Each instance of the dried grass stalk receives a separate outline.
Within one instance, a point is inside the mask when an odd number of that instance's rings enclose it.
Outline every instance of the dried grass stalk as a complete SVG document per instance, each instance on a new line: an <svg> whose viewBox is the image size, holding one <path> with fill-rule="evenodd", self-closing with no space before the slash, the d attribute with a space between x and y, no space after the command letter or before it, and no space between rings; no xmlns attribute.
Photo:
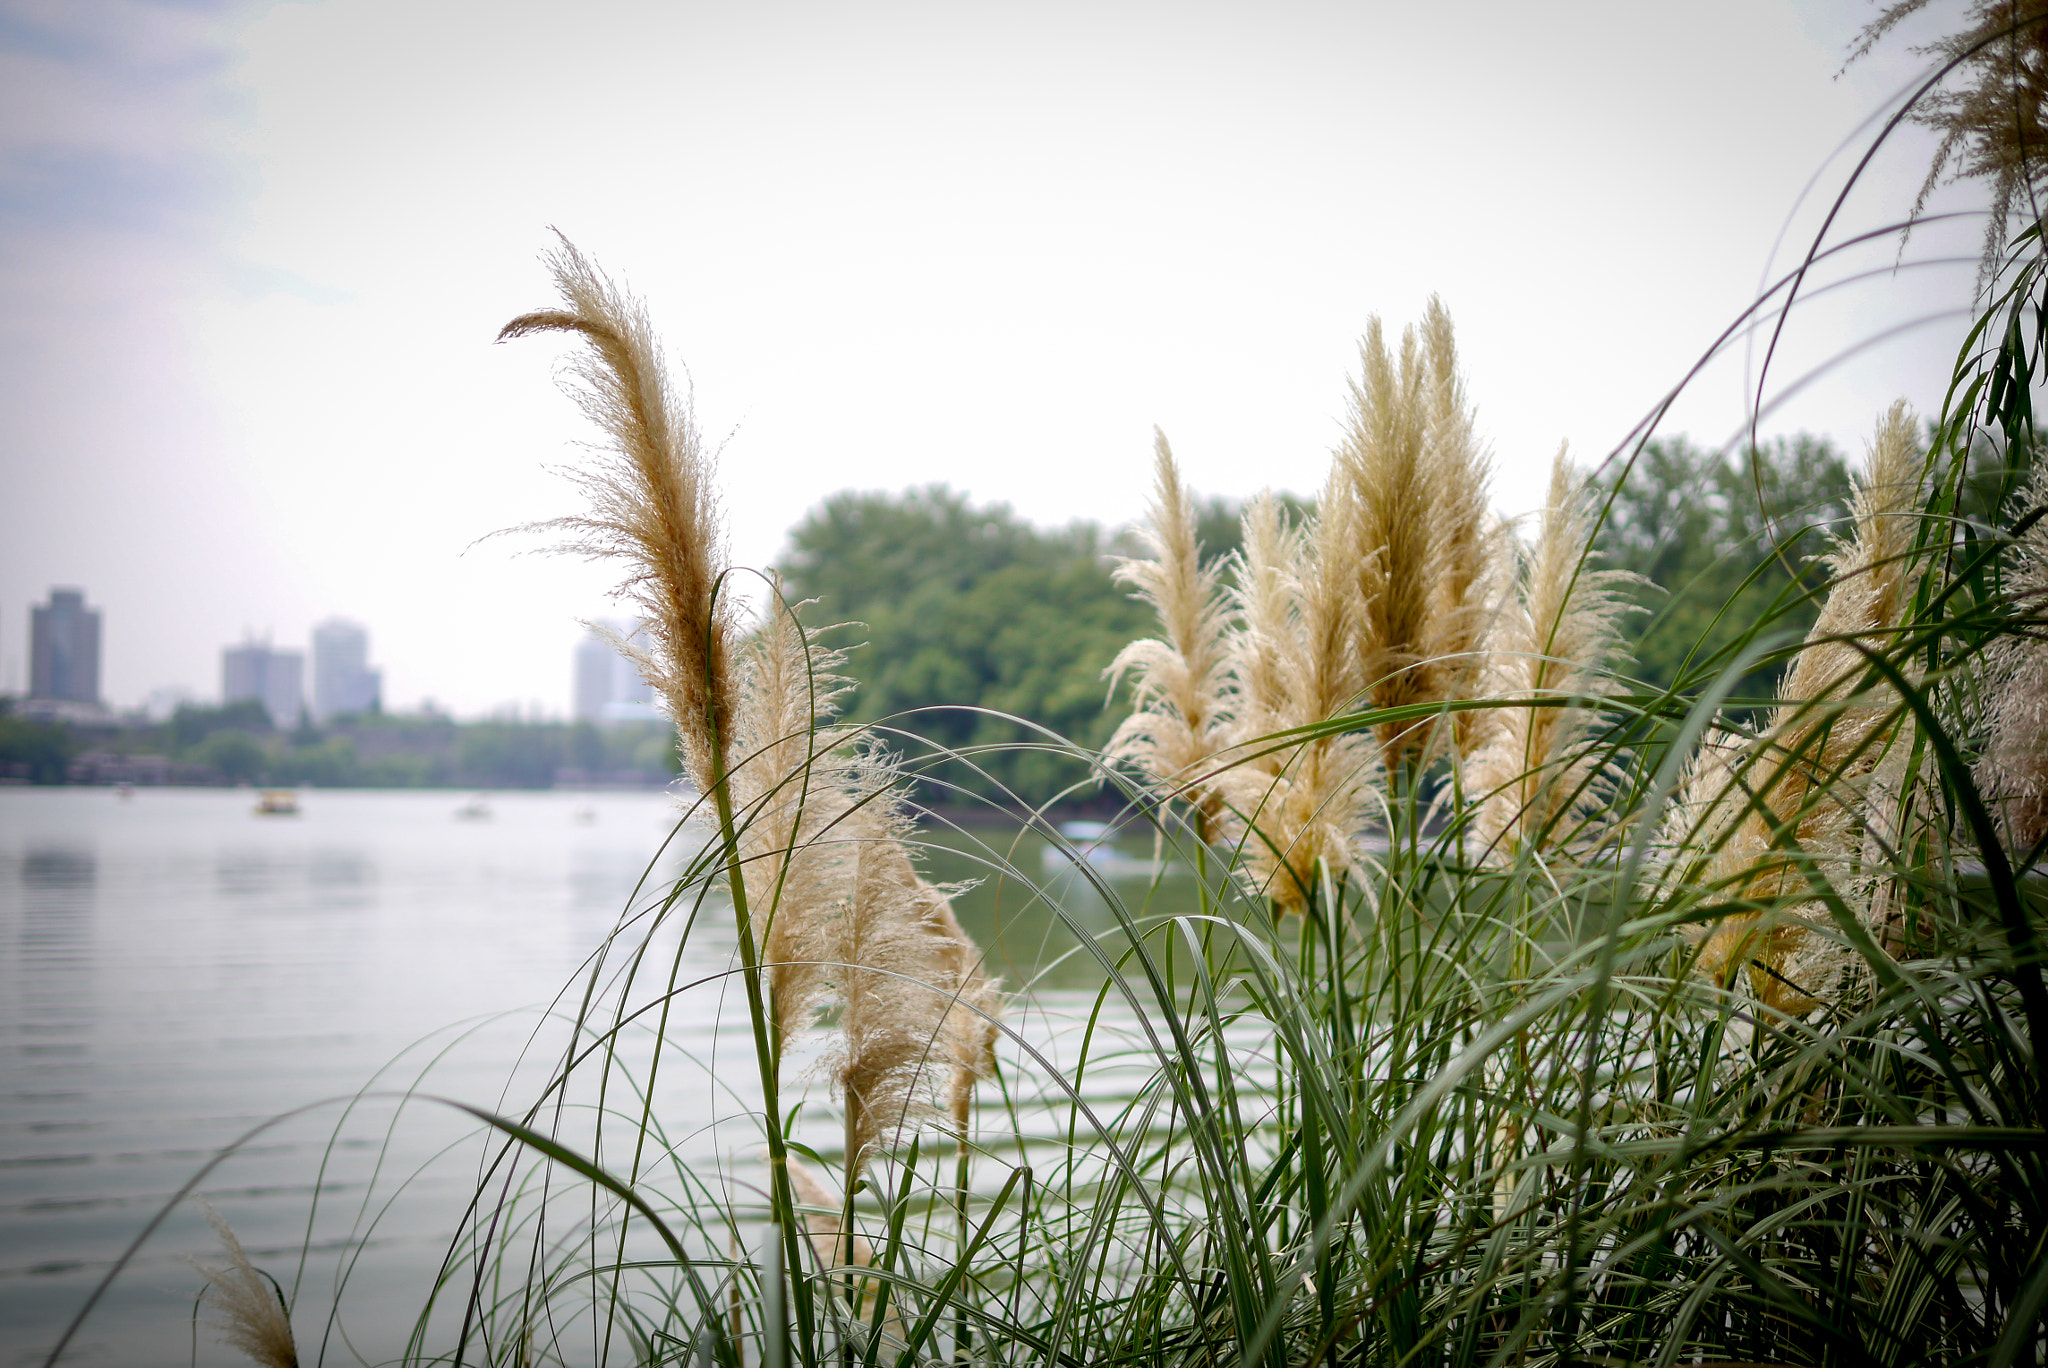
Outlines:
<svg viewBox="0 0 2048 1368"><path fill-rule="evenodd" d="M1962 29L1916 51L1954 67L1952 87L1929 94L1910 116L1941 138L1912 210L1916 219L1945 176L1951 179L1980 178L1991 182L1992 203L1985 227L1981 273L1987 280L1996 270L2017 217L2023 227L2042 221L2041 190L2048 178L2048 0L1972 0ZM1926 7L1928 0L1898 0L1866 27L1850 60L1861 56L1902 20Z"/></svg>
<svg viewBox="0 0 2048 1368"><path fill-rule="evenodd" d="M2027 851L2048 836L2048 516L2025 528L2009 552L2004 571L2004 589L2017 621L1986 651L1984 675L1986 745L1975 769L1975 782L2003 826L2009 842L2016 851ZM2048 506L2048 468L2038 467L2011 511L2015 524Z"/></svg>
<svg viewBox="0 0 2048 1368"><path fill-rule="evenodd" d="M803 1214L806 1233L821 1267L828 1269L873 1267L876 1261L872 1244L857 1232L842 1227L846 1207L803 1162L791 1157L786 1163L796 1201L814 1209ZM884 1284L876 1277L851 1277L846 1280L849 1298L855 1305L879 1293ZM881 1331L900 1345L907 1338L897 1309L893 1304L885 1311Z"/></svg>
<svg viewBox="0 0 2048 1368"><path fill-rule="evenodd" d="M803 628L798 614L805 605L783 603L778 582L772 614L740 651L730 779L734 805L742 822L738 843L749 904L764 921L762 959L768 970L773 1014L783 1043L808 1025L831 988L825 964L833 954L822 931L852 875L856 836L838 829L843 819L887 774L844 750L848 734L830 725L850 684L837 673L845 653L820 645L817 630Z"/></svg>
<svg viewBox="0 0 2048 1368"><path fill-rule="evenodd" d="M1451 321L1439 298L1431 297L1420 335L1404 329L1398 358L1388 349L1379 319L1371 319L1361 346L1361 377L1352 383L1350 426L1337 451L1331 489L1351 522L1355 543L1351 559L1360 630L1358 644L1372 705L1383 709L1469 697L1481 667L1480 645L1503 584L1507 534L1487 517L1488 457L1476 438L1473 416L1459 371ZM1377 732L1388 772L1428 762L1434 755L1435 722L1383 723ZM1471 742L1469 721L1451 729L1461 745Z"/></svg>
<svg viewBox="0 0 2048 1368"><path fill-rule="evenodd" d="M788 1162L789 1175L797 1201L815 1209L804 1214L806 1230L814 1251L823 1267L871 1267L875 1261L871 1243L857 1232L847 1232L842 1223L845 1212L845 1203L832 1193L809 1167L792 1157Z"/></svg>
<svg viewBox="0 0 2048 1368"><path fill-rule="evenodd" d="M720 592L726 562L713 485L713 468L686 397L673 389L645 311L562 237L545 257L566 307L524 313L504 326L499 341L552 330L575 333L587 344L585 353L569 365L570 393L610 441L587 467L567 472L589 499L589 513L532 525L524 530L566 534L560 549L590 557L621 560L628 574L616 593L639 609L651 641L647 650L614 639L662 696L680 733L691 781L708 794L717 782L714 739L729 735L734 692L728 651L735 620L730 596Z"/></svg>
<svg viewBox="0 0 2048 1368"><path fill-rule="evenodd" d="M1909 575L1922 469L1912 415L1902 400L1881 421L1853 502L1854 528L1831 552L1832 588L1780 690L1780 702L1757 740L1732 759L1724 751L1698 761L1681 808L1696 829L1676 836L1692 877L1757 910L1732 913L1710 928L1699 956L1700 969L1726 982L1741 967L1760 1001L1789 1013L1804 1013L1820 1002L1852 961L1832 938L1816 932L1829 921L1825 906L1810 898L1810 872L1826 877L1866 921L1870 912L1866 890L1855 888L1854 869L1871 811L1871 779L1901 736L1901 703L1888 688L1856 693L1868 670L1868 652L1889 652L1911 589Z"/></svg>
<svg viewBox="0 0 2048 1368"><path fill-rule="evenodd" d="M995 989L982 973L980 954L959 928L944 891L921 878L901 840L901 814L882 795L848 818L846 827L857 834L851 894L824 930L840 1007L839 1038L826 1060L844 1103L848 1178L881 1147L894 1147L908 1131L928 1120L958 1117L963 1130L966 1117L958 1098L992 1062L993 1027L974 1007L995 1015L1000 1005Z"/></svg>
<svg viewBox="0 0 2048 1368"><path fill-rule="evenodd" d="M1586 487L1562 448L1555 459L1538 541L1522 558L1521 590L1495 618L1487 655L1486 693L1507 700L1565 695L1585 699L1612 691L1611 663L1623 649L1618 625L1629 604L1619 589L1630 578L1625 572L1596 570L1589 564L1593 520ZM1583 745L1595 715L1581 707L1544 706L1461 714L1484 722L1467 771L1467 791L1479 797L1474 826L1492 858L1508 862L1522 847L1552 848L1569 837L1600 794L1596 760Z"/></svg>
<svg viewBox="0 0 2048 1368"><path fill-rule="evenodd" d="M1226 828L1243 849L1242 869L1257 891L1283 913L1302 910L1323 876L1340 877L1353 861L1353 841L1380 789L1373 749L1362 734L1344 734L1273 746L1257 738L1327 720L1354 707L1364 684L1358 641L1358 601L1353 591L1353 529L1344 500L1329 488L1319 514L1303 532L1288 527L1270 495L1262 495L1247 508L1235 600L1243 626L1228 645L1235 700L1233 737L1246 759L1218 774L1214 785L1230 813Z"/></svg>
<svg viewBox="0 0 2048 1368"><path fill-rule="evenodd" d="M691 781L730 807L736 853L735 906L749 909L742 921L743 954L756 923L770 988L753 1006L773 1034L761 1053L764 1092L773 1097L779 1053L833 1001L842 1009L834 1075L847 1102L849 1173L886 1139L934 1115L965 1117L974 1081L992 1066L993 1017L1002 1000L939 890L918 876L904 842L911 825L893 793L896 771L882 753L854 748L850 733L831 725L848 682L837 673L843 654L824 648L777 589L765 622L742 643L720 582L726 571L708 457L685 400L671 388L644 311L565 240L547 257L566 307L521 315L504 328L501 339L555 329L580 335L588 350L572 367L572 394L611 440L590 469L570 472L590 501L590 513L535 526L569 534L566 550L624 561L628 576L618 592L641 608L653 644L644 652L618 641L659 691L677 725Z"/></svg>
<svg viewBox="0 0 2048 1368"><path fill-rule="evenodd" d="M207 1281L215 1313L213 1323L224 1342L242 1352L264 1368L297 1368L297 1355L288 1312L275 1285L254 1267L227 1221L210 1204L200 1200L202 1210L221 1242L227 1261L213 1265L196 1259L187 1260Z"/></svg>
<svg viewBox="0 0 2048 1368"><path fill-rule="evenodd" d="M1224 644L1229 615L1216 567L1203 567L1195 513L1164 434L1155 430L1155 495L1148 526L1139 532L1154 557L1120 561L1114 575L1156 611L1163 635L1132 642L1121 650L1108 670L1112 686L1128 672L1133 680L1133 711L1120 725L1106 749L1107 756L1133 764L1170 798L1184 798L1194 805L1205 833L1222 813L1222 797L1202 780L1222 742L1227 724L1227 660Z"/></svg>

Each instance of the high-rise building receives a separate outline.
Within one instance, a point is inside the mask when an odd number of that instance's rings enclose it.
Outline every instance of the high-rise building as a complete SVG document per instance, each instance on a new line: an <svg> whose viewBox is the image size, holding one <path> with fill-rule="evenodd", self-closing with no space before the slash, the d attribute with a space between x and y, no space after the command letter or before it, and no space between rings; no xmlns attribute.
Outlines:
<svg viewBox="0 0 2048 1368"><path fill-rule="evenodd" d="M30 699L47 699L98 705L100 693L101 612L86 608L82 589L52 588L48 605L32 607Z"/></svg>
<svg viewBox="0 0 2048 1368"><path fill-rule="evenodd" d="M252 699L262 702L274 725L284 729L298 726L304 709L303 681L304 659L302 652L274 650L267 643L252 640L223 651L223 700L228 703Z"/></svg>
<svg viewBox="0 0 2048 1368"><path fill-rule="evenodd" d="M611 723L656 719L660 716L653 706L653 692L633 663L618 652L605 637L593 630L576 646L574 660L574 717L580 721ZM646 646L646 630L616 621L603 624L642 647Z"/></svg>
<svg viewBox="0 0 2048 1368"><path fill-rule="evenodd" d="M360 625L337 617L319 625L312 632L312 713L315 720L322 723L339 714L375 711L381 706L381 672L367 667L367 631Z"/></svg>

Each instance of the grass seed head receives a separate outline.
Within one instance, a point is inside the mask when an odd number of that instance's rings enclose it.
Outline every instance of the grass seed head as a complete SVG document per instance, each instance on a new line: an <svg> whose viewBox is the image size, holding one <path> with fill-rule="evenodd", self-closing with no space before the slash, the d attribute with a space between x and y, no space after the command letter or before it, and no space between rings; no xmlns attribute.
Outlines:
<svg viewBox="0 0 2048 1368"><path fill-rule="evenodd" d="M1355 543L1349 555L1360 626L1358 650L1373 706L1383 708L1442 702L1468 696L1484 665L1480 649L1505 579L1506 533L1487 513L1490 460L1476 435L1475 419L1459 369L1452 324L1440 300L1432 297L1420 332L1404 330L1398 355L1388 348L1379 319L1371 319L1361 346L1361 376L1352 382L1350 424L1338 448L1331 489L1345 501ZM1408 763L1427 763L1433 754L1434 722L1387 722L1378 729L1385 764L1390 771ZM1471 722L1451 727L1461 745L1469 745Z"/></svg>
<svg viewBox="0 0 2048 1368"><path fill-rule="evenodd" d="M215 1324L224 1342L238 1349L263 1368L297 1368L296 1348L287 1311L274 1284L254 1267L227 1221L208 1202L200 1205L221 1242L226 1261L213 1264L194 1259L188 1261L207 1280Z"/></svg>
<svg viewBox="0 0 2048 1368"><path fill-rule="evenodd" d="M1189 799L1209 822L1220 814L1220 799L1213 790L1196 783L1219 746L1227 722L1225 632L1229 614L1216 567L1203 567L1194 508L1164 435L1155 431L1155 495L1148 526L1139 531L1153 558L1124 560L1116 566L1115 577L1155 610L1162 636L1132 642L1120 652L1108 670L1112 684L1128 672L1133 682L1133 711L1120 725L1106 749L1108 755L1136 765L1170 796Z"/></svg>
<svg viewBox="0 0 2048 1368"><path fill-rule="evenodd" d="M1780 701L1718 796L1705 798L1708 827L1725 834L1705 863L1707 883L1758 909L1725 916L1708 934L1699 960L1704 971L1724 980L1743 967L1759 1000L1788 1013L1803 1014L1824 999L1842 973L1855 970L1852 957L1824 931L1830 919L1826 906L1811 900L1812 877L1825 878L1868 921L1868 894L1850 877L1870 815L1873 777L1904 736L1903 702L1882 684L1858 695L1872 653L1891 655L1911 590L1913 531L1920 512L1921 461L1911 410L1901 400L1881 419L1852 503L1853 526L1826 558L1833 575L1827 598L1779 689Z"/></svg>
<svg viewBox="0 0 2048 1368"><path fill-rule="evenodd" d="M2014 615L2013 627L1986 651L1984 673L1986 747L1975 768L1978 787L2005 829L2008 841L2016 851L2026 851L2048 836L2048 517L2042 517L2021 533L2009 552L2004 574L2005 595ZM2038 466L2023 492L2014 501L2011 516L2015 523L2048 507L2048 468Z"/></svg>
<svg viewBox="0 0 2048 1368"><path fill-rule="evenodd" d="M1521 556L1520 588L1493 620L1487 653L1486 693L1501 700L1553 695L1597 696L1614 688L1612 665L1623 650L1619 627L1628 605L1620 590L1628 575L1594 568L1591 562L1592 511L1584 482L1562 447L1554 460L1549 492L1536 544ZM1597 761L1582 747L1594 715L1579 707L1527 707L1473 712L1476 745L1466 772L1466 790L1479 798L1475 827L1493 858L1506 859L1526 844L1551 846L1567 838L1600 795Z"/></svg>
<svg viewBox="0 0 2048 1368"><path fill-rule="evenodd" d="M585 343L585 353L568 365L569 392L610 441L587 466L570 473L589 501L589 512L525 528L565 535L561 550L622 562L626 575L615 593L634 604L645 621L651 646L627 651L664 700L682 738L685 760L701 792L713 786L713 737L728 734L733 698L729 649L735 630L731 597L721 592L726 560L712 480L713 468L686 396L672 386L645 310L563 238L545 257L565 306L519 315L501 329L499 341L552 330L573 333Z"/></svg>

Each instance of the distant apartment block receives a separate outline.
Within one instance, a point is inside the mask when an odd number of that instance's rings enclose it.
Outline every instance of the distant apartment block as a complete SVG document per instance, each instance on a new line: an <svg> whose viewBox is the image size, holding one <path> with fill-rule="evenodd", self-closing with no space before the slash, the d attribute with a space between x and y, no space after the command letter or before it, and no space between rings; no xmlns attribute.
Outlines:
<svg viewBox="0 0 2048 1368"><path fill-rule="evenodd" d="M359 624L335 617L314 628L312 635L312 715L320 724L337 715L375 711L381 707L381 672L368 667L368 638L366 630Z"/></svg>
<svg viewBox="0 0 2048 1368"><path fill-rule="evenodd" d="M97 705L100 697L101 612L86 607L82 589L52 588L47 605L31 608L31 672L29 698Z"/></svg>
<svg viewBox="0 0 2048 1368"><path fill-rule="evenodd" d="M305 660L302 652L272 649L267 643L252 641L223 650L223 700L228 703L252 699L262 702L274 725L284 729L298 726L304 709L303 677Z"/></svg>
<svg viewBox="0 0 2048 1368"><path fill-rule="evenodd" d="M574 659L574 719L606 724L659 719L660 715L653 706L653 692L632 662L619 653L604 637L593 631L576 645ZM645 631L623 622L606 622L606 626L640 646L647 644Z"/></svg>

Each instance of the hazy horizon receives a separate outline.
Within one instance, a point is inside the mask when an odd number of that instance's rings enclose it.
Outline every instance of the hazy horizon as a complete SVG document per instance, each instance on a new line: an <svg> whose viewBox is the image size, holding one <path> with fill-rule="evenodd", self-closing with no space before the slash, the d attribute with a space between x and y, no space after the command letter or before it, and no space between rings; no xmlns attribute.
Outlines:
<svg viewBox="0 0 2048 1368"><path fill-rule="evenodd" d="M544 338L493 348L502 321L550 299L539 255L556 225L642 295L716 438L735 563L767 565L802 514L832 492L945 483L1042 525L1139 517L1158 423L1205 495L1318 485L1369 315L1398 331L1438 292L1454 316L1504 512L1533 508L1559 440L1593 462L1619 442L1757 293L1803 254L1866 139L1848 140L1921 69L1907 32L1837 77L1868 3L1481 5L1446 33L1405 5L940 7L395 4L395 0L0 0L0 401L7 415L0 522L0 692L26 688L28 611L53 586L78 586L104 615L102 695L123 707L166 685L217 696L220 651L250 632L303 648L313 623L338 615L367 626L388 709L567 711L576 619L617 615L606 572L491 532L575 509L559 468L589 434L550 380L564 348ZM1829 262L1773 358L1761 432L1815 431L1854 453L1890 398L1938 407L1970 300L1978 224L1958 222L1886 239ZM1828 236L1836 243L1904 216L1923 176L1929 140L1909 129L1878 157ZM1717 444L1740 428L1767 337L1703 374L1661 429Z"/></svg>

